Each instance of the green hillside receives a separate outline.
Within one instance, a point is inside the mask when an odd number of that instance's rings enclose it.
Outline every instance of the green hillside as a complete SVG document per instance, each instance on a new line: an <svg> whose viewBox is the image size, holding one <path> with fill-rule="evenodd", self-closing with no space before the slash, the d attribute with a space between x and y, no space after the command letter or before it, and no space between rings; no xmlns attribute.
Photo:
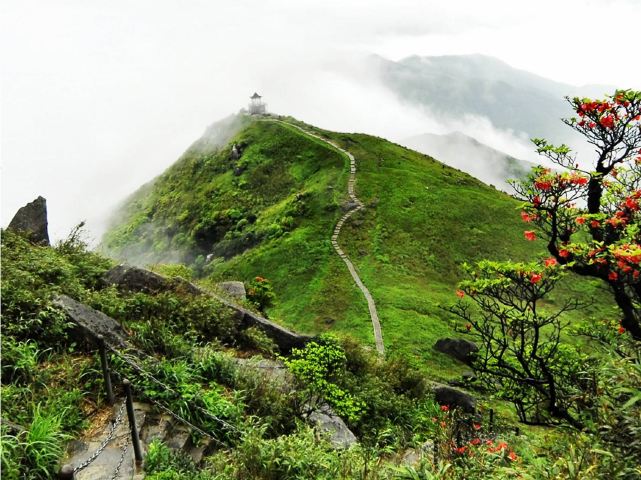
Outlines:
<svg viewBox="0 0 641 480"><path fill-rule="evenodd" d="M437 338L452 335L455 326L439 305L451 303L463 263L485 258L521 261L532 257L532 244L523 239L524 227L518 215L518 202L509 196L427 156L373 136L323 131L288 118L290 124L239 117L212 128L162 175L130 197L101 245L113 257L144 264L182 261L213 281L230 279L248 281L259 275L269 279L277 296L268 316L298 330L313 333L330 330L354 336L373 345L372 328L364 296L353 283L346 266L331 248L330 235L347 202L348 159L337 150L290 125L299 125L332 141L355 155L358 167L356 193L367 207L347 221L338 241L359 270L362 279L376 300L387 350L412 352L433 367L448 366L433 373L438 377L458 375L462 368L431 348ZM583 295L598 296L599 283L573 281L570 288ZM236 131L224 141L209 142L207 137L233 123ZM601 315L608 305L602 301L581 313L581 319ZM240 146L243 154L235 161L230 153L233 143Z"/></svg>

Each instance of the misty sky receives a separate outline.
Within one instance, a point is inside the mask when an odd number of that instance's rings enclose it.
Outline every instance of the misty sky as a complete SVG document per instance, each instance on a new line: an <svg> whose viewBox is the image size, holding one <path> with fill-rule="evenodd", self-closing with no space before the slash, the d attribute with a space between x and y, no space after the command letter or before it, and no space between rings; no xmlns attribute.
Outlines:
<svg viewBox="0 0 641 480"><path fill-rule="evenodd" d="M440 120L401 104L373 78L361 58L371 52L396 60L410 55L489 54L517 67L570 84L607 84L625 88L641 88L637 57L638 29L630 28L641 16L640 0L539 0L535 2L456 0L324 1L70 0L4 0L0 5L1 84L0 97L0 152L2 163L2 226L6 225L17 208L41 194L48 199L50 234L55 239L63 238L78 221L86 219L94 238L101 233L107 213L124 197L168 167L210 123L243 107L254 90L263 94L271 111L295 116L307 122L335 130L361 131L397 139L426 132L445 133ZM489 122L479 122L474 133L479 140L518 156L525 147L506 132L496 131Z"/></svg>

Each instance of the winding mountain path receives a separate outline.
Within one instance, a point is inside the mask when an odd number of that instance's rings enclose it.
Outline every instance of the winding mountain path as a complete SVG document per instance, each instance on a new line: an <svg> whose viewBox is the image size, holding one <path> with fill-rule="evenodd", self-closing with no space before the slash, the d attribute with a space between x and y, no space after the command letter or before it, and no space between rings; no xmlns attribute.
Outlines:
<svg viewBox="0 0 641 480"><path fill-rule="evenodd" d="M384 356L384 346L381 327L374 299L367 288L364 284L351 261L337 242L343 225L353 214L364 208L364 204L359 200L355 193L356 173L356 161L354 156L348 151L342 148L333 142L324 138L301 127L281 120L271 119L266 119L266 121L271 121L283 124L296 129L306 135L321 141L337 150L348 157L350 161L350 176L348 182L348 194L352 204L347 212L340 218L335 227L331 239L332 245L334 249L346 265L354 281L362 292L367 302L372 323L376 348L379 354Z"/></svg>

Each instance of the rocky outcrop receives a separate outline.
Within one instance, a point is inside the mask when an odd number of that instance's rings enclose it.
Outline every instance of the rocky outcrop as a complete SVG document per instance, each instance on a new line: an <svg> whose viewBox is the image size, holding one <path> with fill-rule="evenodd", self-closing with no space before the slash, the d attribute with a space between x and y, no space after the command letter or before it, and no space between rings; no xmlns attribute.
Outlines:
<svg viewBox="0 0 641 480"><path fill-rule="evenodd" d="M47 216L46 199L40 196L33 201L22 207L16 213L6 229L21 232L27 235L30 240L35 243L46 245L50 244L48 232L48 223Z"/></svg>
<svg viewBox="0 0 641 480"><path fill-rule="evenodd" d="M137 292L149 293L153 294L168 291L181 291L192 294L201 294L205 293L201 289L189 282L181 278L175 278L171 279L142 268L121 264L111 269L104 274L102 280L107 285L116 285L119 289Z"/></svg>
<svg viewBox="0 0 641 480"><path fill-rule="evenodd" d="M323 402L317 400L307 404L304 408L308 413L304 416L308 422L321 432L325 434L335 448L346 448L358 442L357 438L340 417L334 413L330 406ZM285 394L293 394L296 390L297 386L293 376L284 364L280 361L254 357L250 359L233 359L238 368L250 370L257 373L274 388Z"/></svg>
<svg viewBox="0 0 641 480"><path fill-rule="evenodd" d="M108 285L115 285L120 289L132 291L140 291L151 293L174 290L194 294L209 295L235 312L244 329L254 325L264 331L276 344L282 352L289 352L294 348L301 348L314 337L295 333L214 293L206 291L195 285L183 279L170 279L138 267L120 265L104 273L103 282Z"/></svg>
<svg viewBox="0 0 641 480"><path fill-rule="evenodd" d="M470 365L479 349L477 345L473 342L465 339L444 338L438 340L435 345L436 350L444 353Z"/></svg>
<svg viewBox="0 0 641 480"><path fill-rule="evenodd" d="M123 348L126 347L126 339L127 335L118 321L100 312L65 295L60 295L54 299L54 303L63 309L68 316L77 326L82 337L92 341L96 338L96 335L102 335L106 342L115 347Z"/></svg>
<svg viewBox="0 0 641 480"><path fill-rule="evenodd" d="M333 411L328 405L324 404L315 408L307 417L308 421L321 431L327 434L329 440L335 448L347 448L359 442L356 437L347 426L343 420L337 415Z"/></svg>
<svg viewBox="0 0 641 480"><path fill-rule="evenodd" d="M433 385L433 391L435 399L440 405L446 405L453 408L459 408L468 413L474 413L476 409L476 400L470 394L458 389L446 385L438 384Z"/></svg>
<svg viewBox="0 0 641 480"><path fill-rule="evenodd" d="M222 282L217 285L220 289L231 297L237 299L242 300L246 300L246 292L245 287L243 282L237 281L225 281L227 282Z"/></svg>

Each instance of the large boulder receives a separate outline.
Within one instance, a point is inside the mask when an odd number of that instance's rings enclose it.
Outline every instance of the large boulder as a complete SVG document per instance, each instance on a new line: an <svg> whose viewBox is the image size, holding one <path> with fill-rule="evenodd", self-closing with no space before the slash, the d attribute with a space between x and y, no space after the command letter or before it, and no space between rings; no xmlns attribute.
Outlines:
<svg viewBox="0 0 641 480"><path fill-rule="evenodd" d="M328 435L329 440L335 448L347 448L358 442L357 438L340 417L336 415L328 405L325 404L318 407L311 412L308 417L308 421L321 431Z"/></svg>
<svg viewBox="0 0 641 480"><path fill-rule="evenodd" d="M67 315L79 328L80 333L86 340L95 341L97 335L101 335L107 343L115 347L122 348L127 346L126 339L127 335L118 321L100 312L65 295L60 295L54 299L54 303L63 309Z"/></svg>
<svg viewBox="0 0 641 480"><path fill-rule="evenodd" d="M46 245L50 244L48 232L48 223L47 216L46 199L39 195L35 200L22 207L16 213L6 229L21 232L27 235L32 242Z"/></svg>
<svg viewBox="0 0 641 480"><path fill-rule="evenodd" d="M473 342L465 339L443 338L437 341L435 345L436 350L437 350L453 357L465 363L470 364L474 358L479 349L477 345Z"/></svg>
<svg viewBox="0 0 641 480"><path fill-rule="evenodd" d="M182 290L188 293L195 294L200 294L204 293L198 287L183 279L179 278L170 279L145 269L129 265L121 264L111 269L104 274L102 278L103 282L107 285L116 285L119 289L137 292L139 291L153 294L168 291L177 291Z"/></svg>
<svg viewBox="0 0 641 480"><path fill-rule="evenodd" d="M244 328L254 326L261 329L274 341L281 351L285 353L289 352L294 348L301 348L313 337L296 333L289 330L216 294L207 291L183 279L170 279L138 267L119 265L106 272L103 277L103 282L108 285L115 285L120 289L131 291L141 291L149 293L156 293L171 290L176 290L198 295L209 295L235 312L238 319Z"/></svg>
<svg viewBox="0 0 641 480"><path fill-rule="evenodd" d="M246 292L245 287L243 282L237 281L225 281L227 282L222 282L217 285L220 289L231 297L237 299L242 300L246 300Z"/></svg>
<svg viewBox="0 0 641 480"><path fill-rule="evenodd" d="M470 394L458 389L445 385L439 384L435 384L433 391L435 399L440 405L446 405L453 408L459 408L468 413L474 413L476 409L476 400Z"/></svg>

